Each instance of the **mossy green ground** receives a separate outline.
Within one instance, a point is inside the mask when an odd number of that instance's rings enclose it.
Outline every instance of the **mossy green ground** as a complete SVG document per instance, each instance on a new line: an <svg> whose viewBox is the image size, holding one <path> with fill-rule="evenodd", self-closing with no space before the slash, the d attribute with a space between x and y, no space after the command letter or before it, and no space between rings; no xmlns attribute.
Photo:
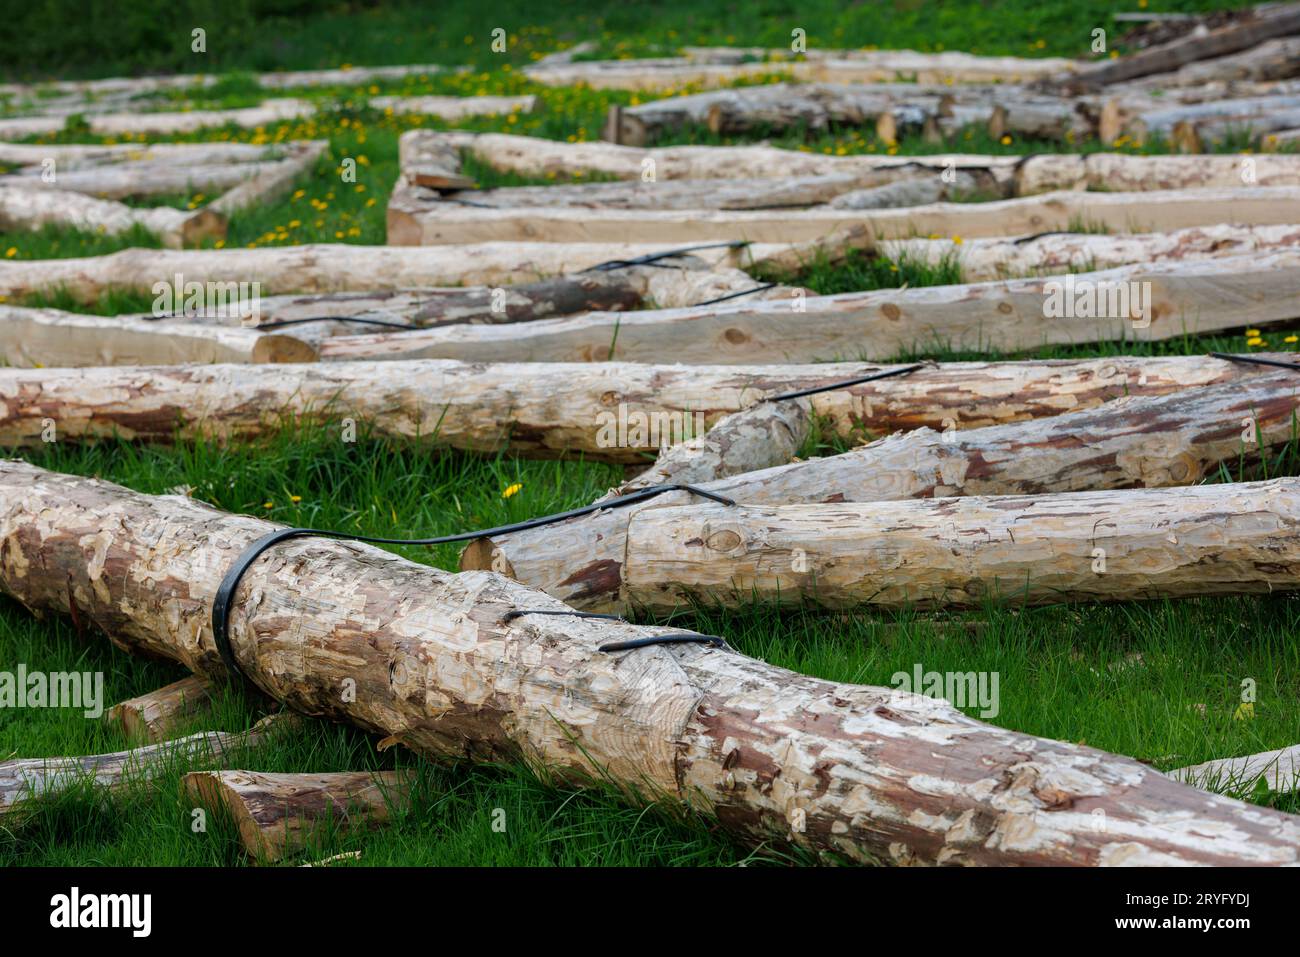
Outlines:
<svg viewBox="0 0 1300 957"><path fill-rule="evenodd" d="M698 609L678 623L727 637L740 651L798 671L844 681L887 685L898 670L998 672L1001 725L1135 756L1161 769L1292 745L1300 728L1300 601L1278 596L1022 609L1013 600L960 614ZM271 143L300 138L329 138L332 156L285 201L234 217L226 245L252 247L314 242L384 243L384 204L397 174L397 136L407 128L441 126L432 118L387 116L364 107L364 97L381 93L542 93L545 107L535 115L483 117L459 126L567 139L595 139L608 104L634 102L629 92L539 88L519 76L517 66L594 30L604 50L640 54L688 43L781 43L783 4L746 18L706 5L608 5L582 19L566 5L526 11L533 25L499 62L469 55L491 28L469 4L441 12L434 33L414 33L415 8L306 15L289 4L267 7L298 18L294 32L263 29L236 56L224 50L206 68L236 71L213 89L188 91L143 106L246 107L262 97L246 70L390 62L476 62L478 72L307 92L325 108L313 119L252 130L209 130L187 138ZM282 522L392 536L428 536L501 524L585 504L618 480L616 471L600 464L485 458L367 438L344 444L336 427L289 427L260 443L145 447L111 442L87 449L61 443L16 454L49 468L106 478L151 494L187 485L201 501ZM398 749L378 753L374 739L347 727L314 722L241 758L243 766L272 771L322 771L413 765L421 772L416 802L390 828L346 837L326 828L296 862L362 849L361 864L807 864L772 847L742 848L702 816L667 808L636 809L608 790L578 790L546 782L523 767L438 766ZM198 833L177 786L182 771L212 765L192 760L112 797L83 788L41 804L21 822L0 825L0 864L245 864L231 824L217 817ZM803 27L820 42L1022 54L1079 53L1093 24L1109 25L1102 4L961 4L819 5ZM80 636L66 619L37 619L16 603L0 600L0 669L103 671L106 704L149 691L184 675L180 668L127 656L94 632ZM75 710L0 710L0 757L90 753L125 748L122 735ZM836 268L814 263L800 279L821 292L961 281L959 271L863 257ZM1246 341L1243 332L1165 342L1035 350L1035 357L1296 349L1289 327ZM31 259L91 255L158 243L145 233L113 238L51 229L40 234L0 234L0 257ZM869 130L842 130L824 136L781 135L777 145L835 153L889 151ZM227 689L212 714L194 720L191 729L243 730L261 713L258 700ZM161 53L124 54L124 45L81 60L102 75L134 67L189 68ZM30 302L113 314L148 309L150 297L112 292L87 308L54 291ZM1223 469L1213 480L1300 474L1295 444L1265 463ZM1047 143L998 142L970 129L953 145L966 152L1019 153L1056 149ZM454 569L455 548L395 548L414 560ZM1249 800L1300 812L1300 800L1260 791ZM337 170L346 157L357 159L357 183L342 183ZM1243 680L1257 688L1252 713L1239 708ZM75 123L49 141L90 142ZM484 186L521 181L475 167ZM685 131L672 142L720 142L700 131ZM812 440L806 454L831 454L841 446ZM67 43L95 52L95 38L78 33ZM935 151L919 141L899 144L900 153ZM1159 153L1162 144L1124 144L1119 149ZM169 197L175 205L201 204L212 197ZM935 358L973 358L939 349L924 353ZM13 70L31 69L31 58L11 60Z"/></svg>

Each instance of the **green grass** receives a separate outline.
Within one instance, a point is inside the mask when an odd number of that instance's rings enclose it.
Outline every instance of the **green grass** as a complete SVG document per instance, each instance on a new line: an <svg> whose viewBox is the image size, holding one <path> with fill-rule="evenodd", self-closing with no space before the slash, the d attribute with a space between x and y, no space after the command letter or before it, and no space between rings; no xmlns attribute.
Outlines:
<svg viewBox="0 0 1300 957"><path fill-rule="evenodd" d="M533 115L474 118L458 127L577 140L595 140L610 104L636 101L627 91L538 88L517 67L555 48L593 37L601 55L646 55L694 43L781 45L798 25L815 45L904 47L1029 55L1080 53L1094 25L1110 27L1110 4L976 3L800 4L777 0L746 16L722 4L575 4L479 7L339 4L321 12L293 0L99 7L61 17L19 10L0 42L0 63L13 77L107 75L146 70L225 70L219 84L139 99L142 109L237 108L261 101L253 70L402 62L474 63L472 72L301 91L321 108L315 117L254 130L209 130L159 141L228 140L271 144L305 138L328 138L331 154L285 200L233 216L225 246L260 247L316 242L383 244L385 200L397 176L397 138L405 129L445 127L433 118L385 115L365 105L371 95L540 93L544 107ZM740 651L794 670L834 680L887 685L897 670L990 671L1000 675L999 725L1132 755L1161 769L1292 745L1300 722L1300 600L1275 596L1024 609L1010 601L962 613L697 608L674 623L725 636ZM343 444L335 427L289 427L256 443L53 445L15 453L50 469L106 478L151 494L180 487L221 508L282 522L397 537L431 536L502 524L586 504L620 479L620 471L601 464L476 457L369 437ZM362 849L364 865L782 865L810 863L771 847L742 848L706 818L669 807L634 809L609 792L543 781L523 767L431 763L399 748L382 752L358 729L313 721L238 758L242 766L274 772L413 767L420 774L414 805L387 829L344 837L328 827L294 863ZM182 772L215 764L194 759L111 797L83 787L39 804L25 820L0 826L0 865L107 864L237 865L246 863L230 823L214 816L199 834L177 787ZM106 704L155 689L185 673L178 666L129 656L93 632L81 635L63 618L37 619L16 603L0 601L0 668L103 671ZM72 710L0 710L0 758L117 751L129 744L117 732ZM992 140L981 129L964 129L947 145L909 139L891 149L866 128L811 134L796 129L769 137L775 145L831 154L970 152L1008 155L1061 149L1049 143ZM821 293L961 282L959 268L858 255L837 266L815 260L797 275L760 277L800 282ZM97 255L158 242L141 231L118 237L49 229L35 234L0 234L0 258L36 259ZM1030 358L1248 350L1240 334L1151 342L1029 349ZM194 718L187 730L248 728L264 711L265 701L225 688L211 715ZM53 289L27 303L106 314L148 311L152 296L117 289L89 304ZM1294 442L1262 463L1242 460L1222 468L1213 481L1300 474ZM465 169L485 187L556 183L556 179L508 175L469 160ZM995 355L920 341L901 358L986 359ZM456 546L393 548L414 561L455 568ZM661 141L668 144L748 142L686 128ZM498 22L512 33L508 55L486 56L487 31ZM814 433L803 455L843 452L846 440ZM1240 683L1249 677L1258 687L1253 717L1237 717ZM209 23L209 54L188 54L188 30ZM1300 798L1258 792L1249 800L1300 813ZM33 142L95 142L73 118L68 130ZM1269 349L1292 349L1286 324L1264 331ZM345 157L357 160L357 183L344 183L338 175ZM185 208L214 198L190 194L162 200ZM1159 4L1161 10L1207 9L1221 2ZM1160 153L1166 144L1152 141L1123 151ZM1083 153L1101 148L1086 141L1065 147Z"/></svg>

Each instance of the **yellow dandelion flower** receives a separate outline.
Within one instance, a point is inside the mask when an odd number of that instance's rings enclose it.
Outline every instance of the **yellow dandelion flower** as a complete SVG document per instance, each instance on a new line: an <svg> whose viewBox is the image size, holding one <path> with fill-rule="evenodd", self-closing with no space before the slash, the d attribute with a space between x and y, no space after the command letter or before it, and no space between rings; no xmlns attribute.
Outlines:
<svg viewBox="0 0 1300 957"><path fill-rule="evenodd" d="M518 493L523 487L521 483L515 483L508 486L502 493L502 498L507 499Z"/></svg>
<svg viewBox="0 0 1300 957"><path fill-rule="evenodd" d="M271 509L274 507L274 503L270 501L266 501L268 502L264 502L262 507L265 509Z"/></svg>
<svg viewBox="0 0 1300 957"><path fill-rule="evenodd" d="M1289 343L1295 343L1300 340L1300 336L1295 335L1291 335L1284 338L1284 342Z"/></svg>
<svg viewBox="0 0 1300 957"><path fill-rule="evenodd" d="M1012 137L1009 135L1003 135L1000 140L1001 145L1011 145L1012 141Z"/></svg>
<svg viewBox="0 0 1300 957"><path fill-rule="evenodd" d="M1261 333L1259 329L1252 328L1248 328L1244 333L1247 338L1258 337Z"/></svg>
<svg viewBox="0 0 1300 957"><path fill-rule="evenodd" d="M6 258L12 258L16 256L18 251L16 247L9 247L5 254Z"/></svg>
<svg viewBox="0 0 1300 957"><path fill-rule="evenodd" d="M1266 340L1259 337L1254 337L1247 340L1247 346L1257 347L1266 345Z"/></svg>
<svg viewBox="0 0 1300 957"><path fill-rule="evenodd" d="M296 504L302 501L302 497L298 495L290 495L290 501Z"/></svg>

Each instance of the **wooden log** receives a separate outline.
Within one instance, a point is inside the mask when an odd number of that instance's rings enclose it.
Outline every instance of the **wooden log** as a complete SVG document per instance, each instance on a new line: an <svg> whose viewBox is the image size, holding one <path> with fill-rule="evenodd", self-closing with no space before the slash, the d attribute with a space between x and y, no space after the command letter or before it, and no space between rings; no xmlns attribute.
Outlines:
<svg viewBox="0 0 1300 957"><path fill-rule="evenodd" d="M1170 777L1201 788L1250 794L1262 780L1267 789L1280 793L1286 793L1300 789L1300 745L1236 758L1216 759L1169 772Z"/></svg>
<svg viewBox="0 0 1300 957"><path fill-rule="evenodd" d="M614 178L640 180L651 164L657 180L798 177L877 172L896 168L959 169L985 169L1009 179L1022 157L952 154L917 156L893 156L865 154L837 156L763 146L693 146L640 148L603 142L563 142L528 136L450 131L411 130L398 139L401 169L418 164L421 153L436 146L467 152L498 170L532 176L574 176L594 173Z"/></svg>
<svg viewBox="0 0 1300 957"><path fill-rule="evenodd" d="M223 193L274 166L274 162L260 162L243 164L217 163L204 165L178 166L161 162L141 162L137 163L118 163L95 168L57 172L54 182L46 183L41 179L39 167L29 173L0 176L0 188L11 186L61 189L98 197L117 200L202 192L206 194Z"/></svg>
<svg viewBox="0 0 1300 957"><path fill-rule="evenodd" d="M837 229L864 222L861 213L820 207L793 211L691 209L687 210L522 207L510 209L478 208L444 199L399 181L390 197L387 215L388 243L398 245L473 243L492 241L620 242L634 235L639 241L695 243L715 241L794 242L820 240ZM1152 231L1231 222L1250 222L1260 226L1291 221L1300 198L1300 187L1238 187L1231 189L1175 190L1134 193L1096 193L1062 192L983 203L941 203L895 210L875 210L865 220L883 238L897 238L919 234L978 236L1018 235L1051 230L1069 231L1072 223L1086 222L1113 232Z"/></svg>
<svg viewBox="0 0 1300 957"><path fill-rule="evenodd" d="M395 810L399 813L409 806L415 774L410 771L349 772L314 774L275 774L238 770L188 772L181 780L181 797L211 808L221 808L235 822L243 849L257 861L276 862L310 845L313 838L331 824L336 833L344 834L385 825Z"/></svg>
<svg viewBox="0 0 1300 957"><path fill-rule="evenodd" d="M930 501L770 506L697 506L642 510L630 520L623 585L633 606L657 612L676 610L692 600L734 607L753 603L813 603L833 609L868 604L889 607L973 607L998 599L1021 604L1267 593L1300 589L1300 479L1234 485L1096 492L1054 496L973 497L946 502ZM1098 549L1104 559L1104 572L1098 572Z"/></svg>
<svg viewBox="0 0 1300 957"><path fill-rule="evenodd" d="M957 171L949 179L931 172L881 186L845 193L831 200L827 205L833 209L888 209L921 206L977 194L982 190L989 188L991 184L965 171Z"/></svg>
<svg viewBox="0 0 1300 957"><path fill-rule="evenodd" d="M1078 103L1058 100L1032 101L999 102L993 106L986 126L990 136L998 140L1007 135L1066 143L1082 142L1095 134L1094 125L1080 110Z"/></svg>
<svg viewBox="0 0 1300 957"><path fill-rule="evenodd" d="M630 800L685 799L742 839L778 842L861 861L966 864L1283 864L1300 862L1300 827L1292 816L1189 788L1131 759L995 728L921 696L806 678L721 648L695 644L601 653L600 644L663 635L661 627L510 613L565 607L492 573L449 574L370 547L310 539L283 543L248 570L232 607L230 642L246 676L295 709L358 725L428 756L531 761L562 781L625 784ZM125 646L165 655L215 677L225 670L206 625L220 577L243 548L277 527L260 519L228 515L181 497L148 497L105 483L10 463L0 465L0 526L8 530L0 565L3 589L32 607L66 612L71 600ZM337 692L345 678L356 682L356 696ZM1104 811L1108 826L1098 829L1096 809Z"/></svg>
<svg viewBox="0 0 1300 957"><path fill-rule="evenodd" d="M0 164L18 166L21 173L40 174L47 160L53 160L56 172L101 170L146 164L164 168L264 162L275 158L274 148L246 143L220 143L112 144L20 144L0 143Z"/></svg>
<svg viewBox="0 0 1300 957"><path fill-rule="evenodd" d="M178 437L251 438L278 430L287 419L329 423L345 416L368 423L377 434L418 439L431 445L544 458L572 454L630 465L647 463L646 453L701 432L766 397L842 382L898 368L854 363L760 367L600 364L511 364L484 366L441 361L405 363L298 364L270 367L225 365L176 367L0 370L0 446L40 445L52 420L60 442L74 442L112 436L167 444ZM822 429L848 440L911 428L971 428L1054 415L1099 404L1122 395L1158 395L1198 385L1238 381L1255 373L1259 367L1204 357L1119 358L1102 359L938 364L909 374L816 394L809 398Z"/></svg>
<svg viewBox="0 0 1300 957"><path fill-rule="evenodd" d="M1278 97L1279 96L1224 100L1176 107L1144 113L1129 120L1125 127L1140 144L1158 136L1171 136L1179 125L1186 124L1207 142L1221 138L1226 130L1242 130L1260 132L1289 128L1300 123L1300 96Z"/></svg>
<svg viewBox="0 0 1300 957"><path fill-rule="evenodd" d="M111 200L101 200L66 190L44 188L38 185L1 185L0 190L0 230L32 231L55 225L115 235L140 227L157 234L166 246L174 248L195 244L203 238L225 238L227 220L219 212L205 207L190 211L179 210L170 207L136 208Z"/></svg>
<svg viewBox="0 0 1300 957"><path fill-rule="evenodd" d="M436 135L427 137L403 137L400 144L400 164L403 176L411 185L440 190L476 189L476 182L462 172L462 160L459 142L449 137Z"/></svg>
<svg viewBox="0 0 1300 957"><path fill-rule="evenodd" d="M852 358L883 360L920 351L975 349L1011 352L1051 345L1112 341L1152 341L1292 319L1300 315L1300 253L1290 247L1265 254L1129 266L1083 274L752 302L745 298L692 309L667 309L553 318L511 327L472 325L332 338L320 343L321 360L445 358L493 362L661 361L667 349L679 363L738 364L761 362L813 362Z"/></svg>
<svg viewBox="0 0 1300 957"><path fill-rule="evenodd" d="M0 820L8 821L31 811L31 799L50 796L87 784L111 790L126 788L182 761L229 757L290 726L293 716L277 714L264 718L248 730L236 733L207 731L155 744L144 745L125 751L87 756L23 758L0 761Z"/></svg>
<svg viewBox="0 0 1300 957"><path fill-rule="evenodd" d="M1300 185L1300 156L1286 154L1244 157L1232 155L1160 156L1141 156L1111 153L1099 153L1086 156L1044 155L1028 157L1015 173L1015 191L1021 196L1065 189L1103 189L1120 192L1183 189L1223 189L1239 188L1246 184L1271 187L1291 187Z"/></svg>
<svg viewBox="0 0 1300 957"><path fill-rule="evenodd" d="M1265 81L1278 80L1300 75L1300 36L1285 36L1273 39L1236 53L1188 63L1175 70L1145 76L1121 85L1124 91L1164 90L1201 87L1207 84L1238 81Z"/></svg>
<svg viewBox="0 0 1300 957"><path fill-rule="evenodd" d="M104 715L106 723L120 726L128 739L160 742L170 738L178 726L199 713L209 710L212 688L207 680L194 674L155 691L122 702L109 709Z"/></svg>
<svg viewBox="0 0 1300 957"><path fill-rule="evenodd" d="M293 99L270 99L255 107L220 110L200 110L165 112L132 112L92 114L85 117L90 133L101 136L142 135L169 135L193 132L200 129L230 125L251 128L306 117L315 110L309 101ZM64 116L0 118L0 140L59 133L66 127Z"/></svg>
<svg viewBox="0 0 1300 957"><path fill-rule="evenodd" d="M247 363L312 362L318 354L311 344L291 335L260 331L236 325L226 326L177 320L156 320L146 317L111 317L78 314L52 309L34 309L0 305L0 356L7 365L19 367L145 365L228 362Z"/></svg>
<svg viewBox="0 0 1300 957"><path fill-rule="evenodd" d="M368 101L371 108L392 112L399 115L414 114L433 116L450 121L460 120L476 116L527 114L535 111L538 100L534 94L514 96L379 96L371 97Z"/></svg>
<svg viewBox="0 0 1300 957"><path fill-rule="evenodd" d="M887 240L879 245L879 253L886 258L936 266L949 262L956 264L964 281L978 282L1024 276L1111 269L1127 265L1237 256L1249 253L1300 248L1300 224L1262 227L1221 225L1128 236L1077 233L1067 234L1050 233L1016 239L972 239L958 243L950 239Z"/></svg>
<svg viewBox="0 0 1300 957"><path fill-rule="evenodd" d="M623 260L675 250L681 244L621 243L494 243L428 248L319 244L251 249L185 250L128 249L104 256L46 260L0 259L0 294L14 301L41 291L64 290L80 302L94 302L109 288L149 292L158 281L171 282L178 273L188 281L260 283L262 295L394 290L435 286L468 285L506 286L552 276L575 273L612 260ZM795 263L841 241L851 248L869 248L875 238L859 226L836 230L820 242L805 244L756 244L750 247L695 250L677 262L749 267Z"/></svg>
<svg viewBox="0 0 1300 957"><path fill-rule="evenodd" d="M329 145L328 140L299 142L293 145L288 156L276 163L259 171L219 197L210 204L209 209L228 217L253 205L274 203L286 196L298 181L312 172L320 159L328 153Z"/></svg>
<svg viewBox="0 0 1300 957"><path fill-rule="evenodd" d="M1260 148L1267 151L1291 148L1300 143L1300 127L1293 129L1275 131L1264 135L1260 142Z"/></svg>
<svg viewBox="0 0 1300 957"><path fill-rule="evenodd" d="M1200 34L1194 34L1117 59L1084 66L1051 81L1050 86L1076 91L1101 88L1107 85L1150 75L1168 73L1193 62L1240 52L1257 46L1267 40L1300 32L1300 4L1283 4L1272 10L1261 12L1249 19Z"/></svg>
<svg viewBox="0 0 1300 957"><path fill-rule="evenodd" d="M1175 486L1196 482L1239 455L1286 444L1293 434L1300 378L1290 371L1161 396L1120 399L1099 407L1040 420L957 432L926 429L897 434L843 454L702 483L699 487L751 507L1022 494L1031 495L1137 487ZM676 492L633 506L588 515L556 525L477 541L462 553L461 569L492 568L577 607L601 611L621 610L638 600L626 583L631 572L628 531L644 510L666 509L692 501L688 493Z"/></svg>

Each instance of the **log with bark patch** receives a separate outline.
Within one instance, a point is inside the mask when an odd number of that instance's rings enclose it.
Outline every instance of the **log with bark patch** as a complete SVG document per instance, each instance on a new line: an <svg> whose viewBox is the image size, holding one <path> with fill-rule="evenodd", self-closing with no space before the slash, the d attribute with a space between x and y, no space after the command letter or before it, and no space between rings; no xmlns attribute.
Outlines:
<svg viewBox="0 0 1300 957"><path fill-rule="evenodd" d="M1300 373L1285 371L1153 397L1130 397L1087 410L1032 421L954 432L952 420L943 434L927 428L893 435L847 453L701 483L700 487L749 507L866 502L936 497L1038 494L1148 486L1174 486L1200 481L1222 464L1286 444L1294 433ZM622 609L644 597L628 588L629 575L643 575L633 571L630 529L643 513L690 502L690 494L676 491L633 506L594 513L554 525L474 542L462 553L461 568L493 568L578 607L603 611Z"/></svg>
<svg viewBox="0 0 1300 957"><path fill-rule="evenodd" d="M156 234L170 248L193 245L205 238L223 239L226 234L227 218L219 212L205 207L194 210L181 210L170 207L137 208L116 201L97 199L77 192L44 188L38 185L0 185L0 230L36 231L50 225L63 226L95 233L118 235L139 227Z"/></svg>
<svg viewBox="0 0 1300 957"><path fill-rule="evenodd" d="M19 758L0 761L0 819L8 823L12 816L21 817L33 809L31 802L86 785L115 790L129 787L176 765L178 761L232 759L244 749L253 747L269 736L293 726L296 718L291 714L276 714L263 719L246 731L236 733L208 731L115 753L70 757Z"/></svg>
<svg viewBox="0 0 1300 957"><path fill-rule="evenodd" d="M694 243L712 241L791 242L820 240L839 228L863 223L883 238L900 238L913 235L1011 236L1050 230L1076 230L1079 223L1112 232L1154 231L1231 222L1271 224L1293 221L1300 196L1299 187L1247 187L1120 193L1061 192L982 203L939 203L902 209L875 210L867 214L821 207L798 210L721 210L709 207L674 210L536 206L485 208L444 198L436 193L399 181L391 194L387 211L388 243L395 245L429 245L496 241L619 242L634 236L638 241Z"/></svg>
<svg viewBox="0 0 1300 957"><path fill-rule="evenodd" d="M181 796L210 808L222 808L236 824L241 844L249 855L259 861L276 862L308 846L324 829L340 835L381 826L409 806L415 775L409 771L345 772L314 774L265 773L241 770L194 771L181 778Z"/></svg>
<svg viewBox="0 0 1300 957"><path fill-rule="evenodd" d="M105 714L105 723L119 725L129 740L142 740L156 743L168 739L180 724L209 709L213 686L205 679L194 674L155 691L123 701L109 709Z"/></svg>
<svg viewBox="0 0 1300 957"><path fill-rule="evenodd" d="M337 337L320 342L321 360L449 358L465 361L623 361L728 364L823 361L841 359L889 360L900 355L964 349L1018 351L1044 346L1111 341L1152 341L1300 318L1300 252L1292 248L1255 255L1138 265L1081 274L752 302L745 298L691 309L668 309L552 318L515 326L464 325L393 333Z"/></svg>
<svg viewBox="0 0 1300 957"><path fill-rule="evenodd" d="M1121 84L1116 92L1150 91L1200 87L1213 83L1252 81L1256 82L1278 80L1300 75L1300 36L1286 36L1270 40L1240 52L1189 63L1175 70L1150 75Z"/></svg>
<svg viewBox="0 0 1300 957"><path fill-rule="evenodd" d="M259 283L261 295L393 290L456 285L504 286L583 271L607 262L660 254L681 248L679 243L494 243L424 248L319 244L251 249L190 250L129 249L103 256L44 260L0 259L0 294L13 301L38 292L60 290L81 302L94 302L110 288L148 292L159 282L173 283L178 274L188 283ZM769 264L787 267L816 258L824 248L834 256L874 246L874 237L857 223L813 243L781 243L694 250L688 255L661 260L664 264L762 267Z"/></svg>
<svg viewBox="0 0 1300 957"><path fill-rule="evenodd" d="M956 266L965 282L979 282L1016 277L1110 269L1138 263L1154 263L1225 257L1300 248L1300 224L1272 226L1206 226L1168 232L1122 236L1075 233L1051 233L1015 239L976 239L959 242L949 239L916 239L884 241L878 248L879 254L890 259L938 267L950 263Z"/></svg>
<svg viewBox="0 0 1300 957"><path fill-rule="evenodd" d="M1267 40L1300 32L1300 4L1283 4L1242 22L1203 33L1196 33L1125 57L1084 66L1046 82L1046 87L1071 91L1096 89L1115 83L1140 77L1171 72L1196 61L1228 55L1255 47Z"/></svg>
<svg viewBox="0 0 1300 957"><path fill-rule="evenodd" d="M0 444L11 447L43 444L52 421L59 442L112 437L162 443L199 436L222 439L250 438L273 433L295 419L324 425L347 417L366 423L378 434L466 450L546 458L574 455L629 465L650 464L646 455L688 436L700 436L725 416L751 407L764 398L906 368L856 364L743 367L620 364L462 364L446 360L406 363L297 364L272 367L226 365L177 367L0 370ZM1104 359L942 364L809 397L822 430L847 440L915 427L970 428L1048 416L1096 405L1122 395L1156 395L1198 385L1237 381L1254 375L1261 367L1206 357L1110 358Z"/></svg>
<svg viewBox="0 0 1300 957"><path fill-rule="evenodd" d="M562 781L623 784L631 800L685 800L743 839L787 843L833 858L904 863L989 864L1294 864L1300 862L1300 821L1289 815L1189 788L1129 758L993 727L920 695L808 678L715 646L691 643L601 652L601 644L664 635L662 627L508 612L567 609L543 595L490 573L449 574L370 547L308 538L282 543L250 568L233 600L230 634L233 652L248 677L293 709L357 725L428 756L531 761ZM65 612L71 604L125 646L164 655L217 678L225 669L207 626L219 581L242 550L277 526L253 517L227 515L184 498L143 496L104 482L50 473L19 462L0 465L0 584L30 607ZM1096 828L1094 810L1104 811L1108 827ZM341 693L350 678L358 693Z"/></svg>

